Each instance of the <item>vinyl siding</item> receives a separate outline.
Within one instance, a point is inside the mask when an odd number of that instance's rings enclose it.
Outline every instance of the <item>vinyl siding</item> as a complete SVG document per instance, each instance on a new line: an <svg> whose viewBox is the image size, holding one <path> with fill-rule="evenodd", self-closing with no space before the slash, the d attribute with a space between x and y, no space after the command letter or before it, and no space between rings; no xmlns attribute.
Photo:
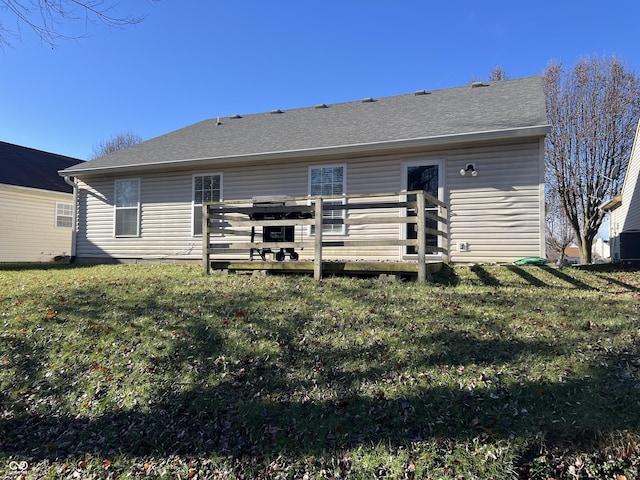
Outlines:
<svg viewBox="0 0 640 480"><path fill-rule="evenodd" d="M72 229L68 227L56 227L56 202L72 204L73 199L71 194L37 189L4 185L0 185L0 226L0 262L50 262L57 256L70 255L71 249L71 235Z"/></svg>
<svg viewBox="0 0 640 480"><path fill-rule="evenodd" d="M543 162L539 142L533 142L518 146L507 146L482 149L474 152L465 152L459 155L453 154L448 157L448 183L450 207L451 259L455 262L509 262L527 256L544 256L542 198ZM478 177L462 176L458 172L469 163L474 163L478 173ZM459 243L468 244L468 252L458 251Z"/></svg>
<svg viewBox="0 0 640 480"><path fill-rule="evenodd" d="M77 257L158 259L167 258L199 258L201 254L201 244L198 238L192 237L192 206L191 202L192 188L192 175L151 175L140 177L140 237L114 237L114 211L113 202L115 177L88 184L80 182L79 209L80 219L87 219L79 224Z"/></svg>
<svg viewBox="0 0 640 480"><path fill-rule="evenodd" d="M496 145L472 148L454 148L356 158L290 160L286 162L239 165L217 165L192 171L146 174L141 176L141 236L134 238L114 238L114 179L134 177L87 177L80 183L79 210L81 220L76 253L79 258L153 259L168 258L197 260L201 258L201 237L192 236L192 179L194 174L222 174L222 195L224 200L280 195L304 196L308 194L309 168L313 166L344 165L347 194L397 192L402 189L403 162L419 159L443 161L444 202L450 202L450 229L453 247L458 242L467 242L470 247L469 252L459 253L452 249L452 260L463 262L503 262L526 256L540 255L543 251L541 211L543 203L541 145L537 138L521 144ZM401 260L401 247L383 248L323 249L328 258L392 260ZM400 238L401 226L390 224L377 226L349 225L346 232L349 239ZM458 171L468 163L474 163L480 174L476 177L461 177ZM299 228L295 240L310 239L308 228ZM394 217L403 213L397 210L386 213ZM368 213L359 211L351 216L362 216ZM303 257L312 252L300 252Z"/></svg>
<svg viewBox="0 0 640 480"><path fill-rule="evenodd" d="M621 227L621 231L636 231L640 230L640 122L635 138L634 145L627 169L622 195L622 206L617 210L621 210L620 214L622 222Z"/></svg>
<svg viewBox="0 0 640 480"><path fill-rule="evenodd" d="M609 225L611 257L612 261L626 260L621 257L620 234L623 232L640 231L640 121L634 139L634 143L628 164L621 195L621 203L619 207L610 212Z"/></svg>

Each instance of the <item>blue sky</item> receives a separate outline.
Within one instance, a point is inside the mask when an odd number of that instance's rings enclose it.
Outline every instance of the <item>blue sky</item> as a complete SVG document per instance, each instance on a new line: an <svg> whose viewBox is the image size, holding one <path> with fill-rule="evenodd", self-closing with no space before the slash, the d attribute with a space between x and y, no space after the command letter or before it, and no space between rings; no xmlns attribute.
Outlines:
<svg viewBox="0 0 640 480"><path fill-rule="evenodd" d="M162 0L151 5L147 0L127 0L118 6L122 14L149 14L143 23L122 30L89 25L87 37L49 48L23 26L22 37L0 53L0 140L82 159L88 159L96 143L127 130L146 139L210 118L347 101L463 85L473 80L486 79L493 67L500 65L510 78L540 74L552 59L571 67L579 57L614 54L630 68L640 74L640 45L637 34L640 4L637 0L541 0L526 3L518 0L448 1L408 0ZM12 20L8 12L0 9L0 23L10 27Z"/></svg>

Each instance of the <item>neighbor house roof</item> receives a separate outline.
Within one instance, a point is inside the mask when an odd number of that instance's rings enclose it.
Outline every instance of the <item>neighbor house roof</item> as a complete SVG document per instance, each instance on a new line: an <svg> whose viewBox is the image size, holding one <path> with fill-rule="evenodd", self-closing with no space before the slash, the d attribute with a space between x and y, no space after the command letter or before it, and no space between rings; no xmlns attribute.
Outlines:
<svg viewBox="0 0 640 480"><path fill-rule="evenodd" d="M571 246L566 247L564 252L566 257L575 258L580 258L580 251L579 247L574 245L569 245Z"/></svg>
<svg viewBox="0 0 640 480"><path fill-rule="evenodd" d="M380 151L401 146L422 145L518 135L545 135L548 128L541 78L537 76L430 91L420 91L409 94L382 98L368 98L358 101L326 105L321 104L305 108L209 119L68 169L60 174L85 174L123 170L131 170L169 166L193 165L213 161L236 161L301 157L303 155Z"/></svg>
<svg viewBox="0 0 640 480"><path fill-rule="evenodd" d="M71 167L83 162L82 160L3 142L0 142L0 184L19 186L61 192L72 192L72 188L58 174L59 170Z"/></svg>

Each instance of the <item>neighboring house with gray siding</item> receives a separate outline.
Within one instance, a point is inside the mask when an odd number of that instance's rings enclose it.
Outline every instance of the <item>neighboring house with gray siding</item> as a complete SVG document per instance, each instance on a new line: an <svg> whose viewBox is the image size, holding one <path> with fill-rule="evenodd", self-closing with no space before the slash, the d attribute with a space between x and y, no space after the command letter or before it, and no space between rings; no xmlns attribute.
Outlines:
<svg viewBox="0 0 640 480"><path fill-rule="evenodd" d="M611 258L613 262L626 261L640 261L640 121L639 123L636 132L631 154L628 163L621 193L603 204L602 208L610 213L609 223Z"/></svg>
<svg viewBox="0 0 640 480"><path fill-rule="evenodd" d="M73 178L78 188L78 225L76 255L80 261L201 260L201 202L285 195L295 197L320 194L363 194L425 189L449 205L450 260L454 262L509 262L525 256L545 256L544 227L544 138L548 131L541 77L523 78L350 102L206 120L108 155L61 171L60 175ZM405 226L392 225L335 227L329 234L339 237L406 236ZM401 260L413 257L403 247L375 248L340 252L343 259ZM460 174L471 165L478 175ZM302 234L313 235L308 228Z"/></svg>
<svg viewBox="0 0 640 480"><path fill-rule="evenodd" d="M0 141L0 232L0 262L48 262L59 256L69 256L71 252L73 223L73 188L58 175L59 170L78 164L81 160L12 144Z"/></svg>

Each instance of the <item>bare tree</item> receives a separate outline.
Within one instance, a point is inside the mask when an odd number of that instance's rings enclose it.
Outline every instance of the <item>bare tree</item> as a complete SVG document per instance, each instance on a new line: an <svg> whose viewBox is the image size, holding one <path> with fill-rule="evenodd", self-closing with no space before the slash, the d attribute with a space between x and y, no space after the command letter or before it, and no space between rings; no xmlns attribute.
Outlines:
<svg viewBox="0 0 640 480"><path fill-rule="evenodd" d="M547 188L546 219L546 231L545 238L549 259L553 261L557 260L559 265L562 265L566 254L566 248L574 242L575 238L575 234L571 225L562 207L557 190L551 188Z"/></svg>
<svg viewBox="0 0 640 480"><path fill-rule="evenodd" d="M15 30L0 23L0 47L10 46L12 37L21 38L21 27L25 26L34 31L43 43L55 47L59 41L79 38L83 36L64 33L65 25L71 23L81 24L96 23L101 23L111 27L122 27L140 23L147 16L118 15L116 11L117 3L106 3L101 0L89 0L85 1L73 0L0 0L0 11L7 11L14 16L16 24ZM147 0L151 3L159 0Z"/></svg>
<svg viewBox="0 0 640 480"><path fill-rule="evenodd" d="M508 78L506 71L499 65L495 65L490 73L488 82L492 82L504 80L507 80Z"/></svg>
<svg viewBox="0 0 640 480"><path fill-rule="evenodd" d="M494 82L508 79L508 76L506 72L500 65L495 65L491 71L487 80L482 79L484 78L474 76L471 78L470 83L471 84L478 82L484 83L485 82Z"/></svg>
<svg viewBox="0 0 640 480"><path fill-rule="evenodd" d="M551 131L546 140L546 180L549 191L557 193L551 199L556 198L572 228L579 243L582 264L592 263L592 245L606 214L598 208L603 201L619 191L633 141L633 137L640 113L640 78L615 57L609 59L593 57L579 60L570 72L565 72L560 63L551 63L544 72L544 84L548 115Z"/></svg>
<svg viewBox="0 0 640 480"><path fill-rule="evenodd" d="M142 142L142 138L139 136L130 132L126 132L124 133L120 133L107 140L94 145L91 159L93 159L118 151Z"/></svg>

